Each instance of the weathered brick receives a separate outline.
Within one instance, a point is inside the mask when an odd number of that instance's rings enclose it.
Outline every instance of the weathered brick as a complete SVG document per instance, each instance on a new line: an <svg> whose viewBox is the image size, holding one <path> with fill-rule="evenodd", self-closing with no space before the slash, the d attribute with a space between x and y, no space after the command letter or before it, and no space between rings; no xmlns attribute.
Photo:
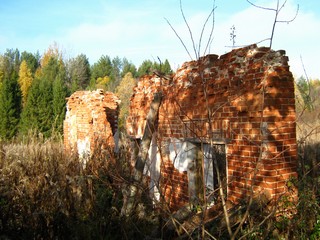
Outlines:
<svg viewBox="0 0 320 240"><path fill-rule="evenodd" d="M64 121L64 142L65 150L70 153L77 153L81 155L86 154L92 154L97 144L99 144L105 148L114 147L115 143L113 137L114 134L117 130L118 126L117 124L118 108L120 101L112 92L105 92L102 90L97 90L95 91L78 91L72 94L68 99L66 117Z"/></svg>
<svg viewBox="0 0 320 240"><path fill-rule="evenodd" d="M213 138L220 138L225 140L227 146L228 180L241 182L230 183L228 194L228 199L238 200L247 194L241 179L246 178L250 184L254 184L254 188L260 191L265 187L273 197L284 188L283 183L292 176L296 176L296 164L295 115L294 82L287 63L288 59L284 54L280 54L267 48L258 48L254 45L239 49L235 49L219 58L207 56L196 61L184 63L172 77L172 85L160 86L158 76L146 76L140 79L131 102L129 119L127 123L129 135L140 138L154 91L163 91L163 99L159 110L158 131L162 142L167 142L172 138L200 139L206 143ZM186 172L180 173L171 165L167 163L162 165L161 171L165 173L166 182L169 185L180 184L178 189L180 194L175 194L174 202L184 201L188 193L187 183L182 185L178 182L188 181ZM259 159L261 149L263 158L260 162L258 175L254 176L253 172ZM294 165L290 166L283 165L289 161ZM227 120L227 125L221 124ZM175 174L179 177L170 177ZM210 135L211 131L215 135Z"/></svg>

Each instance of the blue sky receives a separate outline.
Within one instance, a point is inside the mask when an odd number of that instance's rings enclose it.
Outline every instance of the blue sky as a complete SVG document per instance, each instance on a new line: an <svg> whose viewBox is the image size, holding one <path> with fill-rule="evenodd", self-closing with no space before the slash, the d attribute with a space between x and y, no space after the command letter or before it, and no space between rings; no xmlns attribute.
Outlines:
<svg viewBox="0 0 320 240"><path fill-rule="evenodd" d="M103 55L125 57L138 66L143 60L150 59L156 61L158 57L162 59L168 59L174 68L179 67L183 62L191 60L164 18L167 18L183 40L192 54L193 52L192 43L180 12L179 0L83 0L54 0L50 1L26 0L0 0L0 53L4 53L7 48L17 48L21 51L36 52L38 49L41 54L56 41L64 52L65 58L74 57L81 53L86 54L92 64ZM297 76L303 75L302 59L309 77L314 78L320 78L320 69L318 65L318 59L320 55L320 0L288 0L285 7L279 16L279 20L285 20L294 17L298 3L300 7L299 13L295 21L289 24L279 23L276 29L273 46L274 50L285 49L289 58L292 72ZM234 24L236 31L236 45L245 45L257 42L270 36L274 13L255 8L243 0L216 0L214 39L210 47L210 53L222 54L231 50L230 29ZM202 27L212 7L213 0L182 0L185 15L193 32L196 44L199 43L199 38ZM253 0L254 3L268 7L276 7L276 0ZM209 25L203 38L201 55L209 35L210 30ZM262 42L259 46L268 46L269 42Z"/></svg>

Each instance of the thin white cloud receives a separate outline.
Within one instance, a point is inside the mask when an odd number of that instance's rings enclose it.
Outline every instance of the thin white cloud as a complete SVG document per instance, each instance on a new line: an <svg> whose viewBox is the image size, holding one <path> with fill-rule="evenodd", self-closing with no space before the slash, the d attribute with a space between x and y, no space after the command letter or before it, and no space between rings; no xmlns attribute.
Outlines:
<svg viewBox="0 0 320 240"><path fill-rule="evenodd" d="M320 77L320 72L318 67L315 63L317 62L317 57L320 53L320 48L317 47L317 44L320 40L320 33L316 30L320 28L320 19L309 13L300 10L295 20L289 24L285 23L277 23L274 35L272 48L275 50L284 49L289 57L289 63L291 67L291 71L298 76L304 75L300 59L300 55L303 56L308 73L312 78ZM238 13L222 24L219 25L218 32L223 32L224 39L222 39L218 36L219 46L223 43L226 45L230 32L226 31L234 24L236 28L236 44L240 45L253 43L270 37L275 13L251 7ZM290 1L288 1L279 16L278 20L290 20L295 16L297 5ZM263 45L268 46L270 42L266 41L259 44L261 46ZM275 2L273 2L267 7L275 6Z"/></svg>
<svg viewBox="0 0 320 240"><path fill-rule="evenodd" d="M289 61L293 74L298 77L304 74L300 57L302 56L304 64L310 78L319 78L320 74L319 67L316 65L320 50L317 46L320 41L320 33L316 30L320 28L320 18L311 13L300 10L295 20L289 24L285 23L277 23L273 38L273 43L272 48L275 50L286 50ZM222 54L231 50L232 43L230 40L231 27L234 25L236 29L236 46L240 46L252 44L271 37L272 27L274 20L274 16L275 12L258 9L250 5L248 8L235 14L227 19L219 19L219 14L217 14L214 35L214 39L211 48L211 53L218 54ZM297 5L289 0L279 15L278 20L290 20L296 15ZM202 26L208 14L203 13L202 15L198 14L193 16L190 20L190 25L192 28L195 36L199 37ZM190 52L192 50L192 46L190 42L187 30L183 23L177 28L188 44ZM268 7L275 7L276 1L266 3L268 5L262 5ZM270 41L265 41L258 44L260 46L269 46ZM205 41L208 37L208 31L204 38Z"/></svg>
<svg viewBox="0 0 320 240"><path fill-rule="evenodd" d="M65 26L59 31L54 30L55 35L39 32L35 35L28 38L0 36L0 41L3 46L11 45L20 49L34 52L38 50L42 53L49 45L56 41L74 55L85 53L93 64L103 55L126 57L138 66L144 59L168 59L174 68L189 60L188 55L179 40L166 22L164 16L168 19L188 47L189 51L194 58L193 47L188 30L180 13L179 4L174 5L176 10L162 8L164 6L172 6L172 2L166 2L154 6L150 3L145 6L141 4L134 4L134 8L117 10L116 6L108 4L102 6L98 14L99 18L91 19L87 17L77 25ZM314 14L300 10L296 20L289 24L277 23L274 39L273 50L284 49L289 57L292 72L299 76L303 73L300 58L301 54L308 73L312 78L320 77L320 73L317 66L317 56L320 55L320 50L317 46L320 41L320 34L318 30L320 26L320 18ZM216 8L214 36L210 52L216 54L222 54L231 50L228 46L232 45L230 38L230 28L234 25L236 29L236 45L247 45L261 40L270 36L274 13L255 8L248 4L247 8L227 17L224 12L219 12L221 8ZM204 11L189 9L186 1L185 6L187 19L192 31L197 49L200 35L203 25L210 12L209 8ZM289 0L280 16L281 20L289 19L295 14L296 6L293 0ZM202 55L210 33L211 27L211 20L209 20L201 46ZM275 6L275 1L265 1L268 6ZM269 42L262 42L260 46L268 46Z"/></svg>

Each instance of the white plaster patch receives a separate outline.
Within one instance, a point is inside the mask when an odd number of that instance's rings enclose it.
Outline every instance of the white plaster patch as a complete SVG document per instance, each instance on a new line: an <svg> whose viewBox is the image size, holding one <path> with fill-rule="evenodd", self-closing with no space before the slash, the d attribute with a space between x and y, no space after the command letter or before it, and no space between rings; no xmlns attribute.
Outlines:
<svg viewBox="0 0 320 240"><path fill-rule="evenodd" d="M77 146L79 158L82 161L84 169L85 167L87 162L90 156L90 141L89 137L86 137L86 138L82 140L78 139L77 142Z"/></svg>
<svg viewBox="0 0 320 240"><path fill-rule="evenodd" d="M160 166L161 158L157 144L156 132L153 135L151 144L148 152L148 156L145 167L144 168L144 175L146 175L150 176L150 195L154 202L154 204L160 201L160 186L159 188L160 182Z"/></svg>
<svg viewBox="0 0 320 240"><path fill-rule="evenodd" d="M183 172L188 170L189 161L190 162L191 162L194 155L193 153L194 145L188 142L184 142L178 139L171 139L171 141L169 144L169 157L172 162L174 166L179 172Z"/></svg>

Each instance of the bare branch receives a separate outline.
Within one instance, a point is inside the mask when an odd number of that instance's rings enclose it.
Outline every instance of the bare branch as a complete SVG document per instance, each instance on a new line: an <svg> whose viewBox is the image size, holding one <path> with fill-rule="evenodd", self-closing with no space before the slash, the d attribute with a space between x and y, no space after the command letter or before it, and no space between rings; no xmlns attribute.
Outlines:
<svg viewBox="0 0 320 240"><path fill-rule="evenodd" d="M223 47L234 48L239 48L246 47L250 45L253 45L251 44L247 44L245 45L241 45L229 46L225 46ZM270 38L266 38L264 39L254 43L252 44L258 44L265 41L270 41Z"/></svg>
<svg viewBox="0 0 320 240"><path fill-rule="evenodd" d="M206 25L214 10L214 8L210 13L205 22L202 28L202 30L200 36L198 50L198 55L201 55L199 54L200 52L201 44L203 35L205 28Z"/></svg>
<svg viewBox="0 0 320 240"><path fill-rule="evenodd" d="M312 95L311 94L311 91L310 80L308 76L307 71L306 71L304 63L301 55L300 54L300 58L304 73L304 74L306 78L308 89L308 96Z"/></svg>
<svg viewBox="0 0 320 240"><path fill-rule="evenodd" d="M268 8L257 5L248 0L246 0L249 4L257 8L259 8L265 10L276 11L276 9Z"/></svg>
<svg viewBox="0 0 320 240"><path fill-rule="evenodd" d="M266 221L275 215L277 209L276 208L275 206L270 213L256 226L255 226L248 232L243 235L244 236L239 237L239 240L244 238L252 233L257 229L263 225Z"/></svg>
<svg viewBox="0 0 320 240"><path fill-rule="evenodd" d="M193 59L189 51L188 50L188 49L181 38L171 24L168 20L167 18L164 18L167 22L178 38L188 54L191 60L193 60Z"/></svg>
<svg viewBox="0 0 320 240"><path fill-rule="evenodd" d="M211 46L213 39L213 37L212 37L215 25L215 17L214 12L215 14L214 10L216 9L215 2L215 0L213 2L212 10L213 8L212 17L212 25L210 35L208 39L208 41L204 52L203 55L205 55L209 46ZM209 50L210 52L210 49Z"/></svg>
<svg viewBox="0 0 320 240"><path fill-rule="evenodd" d="M278 17L281 11L284 7L287 2L287 0L285 0L280 7L280 3L279 0L277 0L277 4L276 8L269 8L257 5L253 3L249 0L246 0L249 4L257 8L265 10L274 11L275 13L275 15L272 27L271 35L269 39L270 39L270 43L269 47L271 48L272 47L273 39L275 31L276 25L278 23L289 23L295 20L298 14L299 9L299 5L297 5L297 10L295 15L292 19L288 20L278 20Z"/></svg>
<svg viewBox="0 0 320 240"><path fill-rule="evenodd" d="M212 14L213 19L213 23L210 34L208 41L209 42L211 41L212 35L214 28L214 12L216 8L215 5L215 0L214 0L213 7L204 24L202 29L199 41L198 54L199 57L200 55L200 51L202 39L206 24L207 24ZM208 44L207 44L204 54L205 56L205 54Z"/></svg>
<svg viewBox="0 0 320 240"><path fill-rule="evenodd" d="M195 54L197 60L199 57L197 53L195 45L195 41L194 41L192 32L190 27L187 21L183 11L182 4L182 0L180 0L180 10L185 23L188 29L190 36L193 46L193 47Z"/></svg>
<svg viewBox="0 0 320 240"><path fill-rule="evenodd" d="M279 12L280 12L285 5L287 1L288 0L285 0L279 9L277 5L277 8ZM279 0L278 3L279 5Z"/></svg>
<svg viewBox="0 0 320 240"><path fill-rule="evenodd" d="M271 34L270 40L270 44L269 46L271 50L273 39L274 34L277 21L278 15L280 10L279 9L279 0L277 2L277 9L275 9L276 11L274 20L272 29Z"/></svg>
<svg viewBox="0 0 320 240"><path fill-rule="evenodd" d="M298 14L300 6L299 5L298 3L297 8L297 9L294 17L290 20L279 20L276 22L283 23L289 23L293 22L296 18Z"/></svg>
<svg viewBox="0 0 320 240"><path fill-rule="evenodd" d="M304 63L301 55L300 54L300 58L303 69L306 79L309 85L309 83L310 83L308 75L306 71Z"/></svg>

